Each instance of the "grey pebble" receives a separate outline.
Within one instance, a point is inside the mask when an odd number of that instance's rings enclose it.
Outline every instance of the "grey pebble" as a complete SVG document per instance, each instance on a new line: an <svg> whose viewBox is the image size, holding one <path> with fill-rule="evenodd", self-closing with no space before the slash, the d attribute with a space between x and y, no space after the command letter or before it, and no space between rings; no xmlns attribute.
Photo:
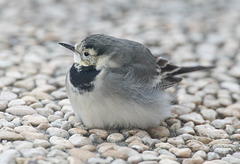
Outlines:
<svg viewBox="0 0 240 164"><path fill-rule="evenodd" d="M234 151L230 148L218 148L214 149L215 150L213 151L221 156L227 156L225 155L230 154Z"/></svg>
<svg viewBox="0 0 240 164"><path fill-rule="evenodd" d="M68 139L70 136L66 130L54 127L49 127L51 128L48 128L46 132L48 133L46 134L49 134L51 136L56 136Z"/></svg>
<svg viewBox="0 0 240 164"><path fill-rule="evenodd" d="M213 152L209 152L207 155L207 160L211 160L220 159L220 157L217 153Z"/></svg>
<svg viewBox="0 0 240 164"><path fill-rule="evenodd" d="M89 137L93 143L94 143L98 144L103 143L103 139L99 136L96 134L91 134Z"/></svg>
<svg viewBox="0 0 240 164"><path fill-rule="evenodd" d="M12 149L8 149L10 150L7 150L1 153L0 155L1 163L4 164L16 164L16 160L15 159L20 156L20 153L16 150Z"/></svg>

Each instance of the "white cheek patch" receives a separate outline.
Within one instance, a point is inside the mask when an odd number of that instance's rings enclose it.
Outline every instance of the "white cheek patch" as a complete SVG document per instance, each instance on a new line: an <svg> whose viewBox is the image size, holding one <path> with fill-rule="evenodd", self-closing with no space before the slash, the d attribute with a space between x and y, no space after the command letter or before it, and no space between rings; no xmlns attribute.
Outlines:
<svg viewBox="0 0 240 164"><path fill-rule="evenodd" d="M73 56L74 63L80 63L82 61L80 55L75 53L74 54L74 58Z"/></svg>
<svg viewBox="0 0 240 164"><path fill-rule="evenodd" d="M96 69L99 70L100 70L100 69L105 67L106 68L110 68L108 67L115 68L119 66L114 62L110 60L110 57L112 56L108 56L102 55L104 56L100 56L97 61L96 65Z"/></svg>

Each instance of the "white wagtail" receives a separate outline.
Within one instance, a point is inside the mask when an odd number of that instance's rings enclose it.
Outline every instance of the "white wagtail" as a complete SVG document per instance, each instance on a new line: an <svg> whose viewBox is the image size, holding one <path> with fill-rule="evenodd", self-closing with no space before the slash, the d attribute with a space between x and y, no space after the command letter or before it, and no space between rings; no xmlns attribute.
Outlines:
<svg viewBox="0 0 240 164"><path fill-rule="evenodd" d="M133 127L138 128L146 128L156 126L162 121L171 115L170 104L171 106L171 97L164 90L183 80L175 75L200 70L208 69L213 67L194 66L196 67L179 67L170 63L169 61L159 57L154 57L148 48L139 43L130 40L122 39L100 34L87 36L81 43L74 45L59 43L61 45L73 51L74 53L74 62L67 75L66 82L66 88L68 96L78 121L82 121L88 128L129 128Z"/></svg>

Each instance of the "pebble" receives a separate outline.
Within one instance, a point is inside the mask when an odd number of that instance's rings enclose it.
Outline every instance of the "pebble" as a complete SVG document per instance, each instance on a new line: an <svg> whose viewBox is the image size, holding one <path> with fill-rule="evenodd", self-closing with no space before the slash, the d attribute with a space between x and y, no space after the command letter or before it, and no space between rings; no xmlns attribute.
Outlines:
<svg viewBox="0 0 240 164"><path fill-rule="evenodd" d="M11 107L20 105L24 105L27 103L22 99L13 99L15 100L11 100L8 104L8 107Z"/></svg>
<svg viewBox="0 0 240 164"><path fill-rule="evenodd" d="M213 160L211 161L206 161L202 164L228 164L230 163L225 161L219 160Z"/></svg>
<svg viewBox="0 0 240 164"><path fill-rule="evenodd" d="M196 152L195 152L192 157L193 158L201 157L202 159L206 159L207 155L205 151L200 150Z"/></svg>
<svg viewBox="0 0 240 164"><path fill-rule="evenodd" d="M49 140L52 145L56 146L61 149L70 149L74 147L74 146L70 141L65 139L61 137L55 136L51 136Z"/></svg>
<svg viewBox="0 0 240 164"><path fill-rule="evenodd" d="M49 134L51 136L56 136L68 139L70 136L66 130L54 127L49 127L47 130L47 134Z"/></svg>
<svg viewBox="0 0 240 164"><path fill-rule="evenodd" d="M205 161L200 157L195 157L197 158L185 159L183 160L182 164L201 164Z"/></svg>
<svg viewBox="0 0 240 164"><path fill-rule="evenodd" d="M216 119L217 113L215 110L211 109L203 109L200 111L204 119L207 120L212 121Z"/></svg>
<svg viewBox="0 0 240 164"><path fill-rule="evenodd" d="M216 109L217 112L222 115L226 117L232 117L230 116L238 117L239 119L240 115L240 104L232 104L225 108L220 108Z"/></svg>
<svg viewBox="0 0 240 164"><path fill-rule="evenodd" d="M142 161L142 157L139 155L133 155L131 156L127 159L128 164L129 163L132 164L136 164Z"/></svg>
<svg viewBox="0 0 240 164"><path fill-rule="evenodd" d="M224 161L226 161L232 164L239 164L240 163L240 159L238 158L236 158L232 156L228 156L221 159Z"/></svg>
<svg viewBox="0 0 240 164"><path fill-rule="evenodd" d="M87 162L87 163L94 164L110 164L110 161L107 159L105 159L97 157L91 157L93 158L89 158Z"/></svg>
<svg viewBox="0 0 240 164"><path fill-rule="evenodd" d="M179 137L168 138L167 142L171 144L176 146L185 144L185 141L182 139L184 138L182 138L178 136Z"/></svg>
<svg viewBox="0 0 240 164"><path fill-rule="evenodd" d="M36 139L40 139L47 140L47 136L43 135L45 134L34 132L22 132L19 134L23 136L25 140L30 141L34 141Z"/></svg>
<svg viewBox="0 0 240 164"><path fill-rule="evenodd" d="M240 134L234 134L230 136L230 139L240 141Z"/></svg>
<svg viewBox="0 0 240 164"><path fill-rule="evenodd" d="M174 157L177 157L175 155L167 150L163 149L159 149L158 152L159 155L163 154L166 155Z"/></svg>
<svg viewBox="0 0 240 164"><path fill-rule="evenodd" d="M33 132L37 133L38 132L35 128L31 126L23 125L24 126L19 126L14 128L14 130L18 133L25 132L25 131L29 132Z"/></svg>
<svg viewBox="0 0 240 164"><path fill-rule="evenodd" d="M196 128L194 128L199 135L201 136L205 136L209 137L213 139L226 138L228 138L228 135L224 130L220 129L216 129L210 125L208 124L204 125L198 125L194 127Z"/></svg>
<svg viewBox="0 0 240 164"><path fill-rule="evenodd" d="M94 157L97 157L97 155L87 150L83 150L78 148L74 148L70 150L69 149L69 154L72 156L77 158L84 162L85 162L89 161L87 160Z"/></svg>
<svg viewBox="0 0 240 164"><path fill-rule="evenodd" d="M107 141L110 142L114 143L123 141L124 140L124 136L120 133L114 133L110 134L107 138Z"/></svg>
<svg viewBox="0 0 240 164"><path fill-rule="evenodd" d="M103 139L106 139L108 135L108 132L106 130L100 129L93 129L89 130L89 133L93 134L97 134L99 136Z"/></svg>
<svg viewBox="0 0 240 164"><path fill-rule="evenodd" d="M240 88L239 84L235 83L236 82L224 81L226 82L222 82L220 85L222 88L227 89L232 92L239 93L240 92Z"/></svg>
<svg viewBox="0 0 240 164"><path fill-rule="evenodd" d="M6 109L6 113L7 112L13 115L22 116L35 114L36 112L32 107L28 106L27 106L21 105L23 106L14 106Z"/></svg>
<svg viewBox="0 0 240 164"><path fill-rule="evenodd" d="M34 126L37 126L41 124L42 123L48 123L48 119L45 117L41 115L37 114L32 114L34 115L25 115L23 118L23 120L29 123Z"/></svg>
<svg viewBox="0 0 240 164"><path fill-rule="evenodd" d="M154 146L164 149L169 149L175 147L173 145L169 143L165 143L161 142L162 143L158 143Z"/></svg>
<svg viewBox="0 0 240 164"><path fill-rule="evenodd" d="M68 132L70 135L77 134L82 134L84 136L88 134L89 133L85 130L80 128L72 128L68 130Z"/></svg>
<svg viewBox="0 0 240 164"><path fill-rule="evenodd" d="M172 105L171 108L172 112L178 115L180 115L187 114L192 112L192 109L188 107L179 105Z"/></svg>
<svg viewBox="0 0 240 164"><path fill-rule="evenodd" d="M7 150L1 153L0 155L1 163L4 164L15 164L16 162L16 158L19 157L20 157L20 153L16 150L12 149L8 149L10 150Z"/></svg>
<svg viewBox="0 0 240 164"><path fill-rule="evenodd" d="M45 156L47 154L47 150L45 148L41 147L36 147L38 148L28 148L20 150L20 152L23 156L24 157L30 157L41 156Z"/></svg>
<svg viewBox="0 0 240 164"><path fill-rule="evenodd" d="M29 91L33 89L35 86L35 84L32 78L27 78L29 79L20 80L14 83L14 86L19 88L23 88Z"/></svg>
<svg viewBox="0 0 240 164"><path fill-rule="evenodd" d="M193 128L189 126L185 126L177 130L177 134L195 134L195 132Z"/></svg>
<svg viewBox="0 0 240 164"><path fill-rule="evenodd" d="M178 162L170 159L164 158L166 159L162 159L159 163L160 164L181 164Z"/></svg>
<svg viewBox="0 0 240 164"><path fill-rule="evenodd" d="M204 123L204 120L200 114L196 113L191 113L187 114L184 114L179 116L180 119L186 122L189 121L191 121L195 123L196 124L200 124Z"/></svg>
<svg viewBox="0 0 240 164"><path fill-rule="evenodd" d="M115 159L121 158L122 159L127 160L128 157L126 153L117 151L118 150L108 150L104 152L101 154L103 157L108 157L109 156Z"/></svg>
<svg viewBox="0 0 240 164"><path fill-rule="evenodd" d="M44 148L46 148L50 147L50 143L46 140L40 139L35 139L33 143L34 147L40 147L40 146Z"/></svg>
<svg viewBox="0 0 240 164"><path fill-rule="evenodd" d="M5 110L8 106L8 101L0 101L0 111L5 111Z"/></svg>
<svg viewBox="0 0 240 164"><path fill-rule="evenodd" d="M208 152L207 156L207 160L211 160L220 159L220 157L217 153L213 152Z"/></svg>
<svg viewBox="0 0 240 164"><path fill-rule="evenodd" d="M11 131L5 130L0 129L0 139L3 140L8 140L12 141L19 140L23 140L24 138L22 135Z"/></svg>
<svg viewBox="0 0 240 164"><path fill-rule="evenodd" d="M69 139L69 140L73 145L77 147L81 147L87 145L92 144L92 140L90 138L86 137L84 137L80 134L76 134L72 135Z"/></svg>
<svg viewBox="0 0 240 164"><path fill-rule="evenodd" d="M169 130L165 127L163 126L158 126L156 127L155 127L148 129L148 132L152 138L155 138L160 139L158 138L168 137L170 134Z"/></svg>
<svg viewBox="0 0 240 164"><path fill-rule="evenodd" d="M130 147L138 151L139 152L141 152L145 150L148 150L150 148L148 146L143 144L142 142L138 140L136 140L132 141L129 145L129 147Z"/></svg>
<svg viewBox="0 0 240 164"><path fill-rule="evenodd" d="M191 154L191 149L187 148L181 148L183 149L175 148L170 148L169 151L176 155L178 157L185 158L189 158Z"/></svg>
<svg viewBox="0 0 240 164"><path fill-rule="evenodd" d="M191 150L195 152L199 150L204 150L202 151L208 152L210 148L208 146L201 142L197 140L189 140L187 141L187 145L190 149L191 147Z"/></svg>
<svg viewBox="0 0 240 164"><path fill-rule="evenodd" d="M90 138L92 142L96 144L98 144L103 143L103 139L96 134L92 134L89 136L89 140Z"/></svg>
<svg viewBox="0 0 240 164"><path fill-rule="evenodd" d="M230 154L234 151L230 148L218 148L214 149L215 150L213 151L221 156L227 156L225 155Z"/></svg>
<svg viewBox="0 0 240 164"><path fill-rule="evenodd" d="M122 159L116 159L111 163L114 164L127 164L127 162Z"/></svg>
<svg viewBox="0 0 240 164"><path fill-rule="evenodd" d="M93 152L97 151L96 150L96 146L92 145L84 145L86 146L82 146L81 149L87 150Z"/></svg>
<svg viewBox="0 0 240 164"><path fill-rule="evenodd" d="M10 101L17 98L17 95L14 93L7 91L2 91L0 95L0 101Z"/></svg>

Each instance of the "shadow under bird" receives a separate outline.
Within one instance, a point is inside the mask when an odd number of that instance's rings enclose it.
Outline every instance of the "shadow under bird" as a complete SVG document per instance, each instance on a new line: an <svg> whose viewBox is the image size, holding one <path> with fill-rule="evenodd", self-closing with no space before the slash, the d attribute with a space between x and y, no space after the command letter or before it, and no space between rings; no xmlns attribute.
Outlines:
<svg viewBox="0 0 240 164"><path fill-rule="evenodd" d="M183 80L175 75L201 70L211 69L212 67L197 66L191 67L180 67L172 64L167 60L160 57L154 57L148 48L141 44L133 41L100 34L87 36L81 43L74 45L63 43L58 43L74 52L74 62L67 75L66 80L66 87L67 93L77 119L85 124L89 128L145 128L157 126L163 120L171 116L170 104L172 100L168 93L164 90Z"/></svg>

